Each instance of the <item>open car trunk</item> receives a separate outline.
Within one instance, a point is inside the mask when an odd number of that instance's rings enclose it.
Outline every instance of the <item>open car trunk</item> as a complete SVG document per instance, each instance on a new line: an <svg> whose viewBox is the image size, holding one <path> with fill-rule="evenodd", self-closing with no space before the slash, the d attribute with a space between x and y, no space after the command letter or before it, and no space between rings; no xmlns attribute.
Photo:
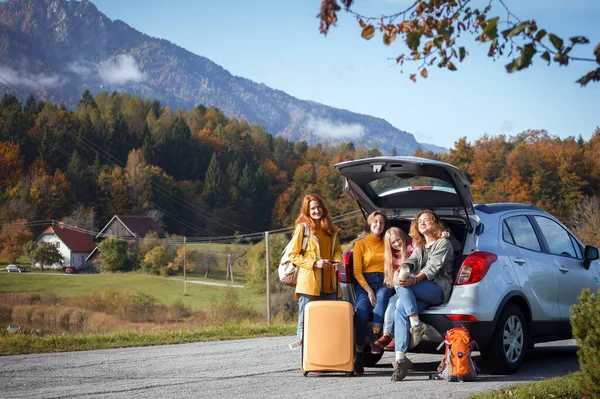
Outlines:
<svg viewBox="0 0 600 399"><path fill-rule="evenodd" d="M465 245L469 251L475 244L468 242L469 233L476 227L478 219L475 213L470 193L470 184L462 172L452 165L439 161L415 157L395 156L381 156L338 163L334 166L345 179L345 191L357 202L365 217L375 210L383 211L387 216L392 226L397 226L408 234L411 221L416 213L430 208L444 223L449 228L455 253L455 275L461 265Z"/></svg>

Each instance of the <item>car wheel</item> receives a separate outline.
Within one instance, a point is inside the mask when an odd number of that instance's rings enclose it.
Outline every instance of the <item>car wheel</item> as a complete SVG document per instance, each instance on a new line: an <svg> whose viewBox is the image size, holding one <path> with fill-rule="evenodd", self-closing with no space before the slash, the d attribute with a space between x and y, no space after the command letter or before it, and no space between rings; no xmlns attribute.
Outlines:
<svg viewBox="0 0 600 399"><path fill-rule="evenodd" d="M488 347L481 351L482 358L487 367L495 374L510 374L514 373L520 368L525 356L526 348L527 326L522 312L515 304L509 304L503 311L498 321L495 332Z"/></svg>

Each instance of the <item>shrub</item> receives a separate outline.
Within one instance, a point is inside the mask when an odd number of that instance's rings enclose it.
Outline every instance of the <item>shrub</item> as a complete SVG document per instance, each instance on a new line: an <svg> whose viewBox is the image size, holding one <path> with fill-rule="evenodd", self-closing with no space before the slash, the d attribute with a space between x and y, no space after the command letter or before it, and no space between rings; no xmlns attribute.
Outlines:
<svg viewBox="0 0 600 399"><path fill-rule="evenodd" d="M111 237L101 242L98 246L101 254L100 257L101 270L109 272L122 271L126 271L129 265L129 261L127 253L128 249L128 243L124 240Z"/></svg>
<svg viewBox="0 0 600 399"><path fill-rule="evenodd" d="M265 242L264 240L251 247L248 253L248 264L247 283L250 289L258 293L264 293L266 289L266 259ZM285 286L279 282L277 274L277 269L281 258L281 254L285 246L289 240L284 234L276 234L269 237L270 257L271 292L280 292Z"/></svg>
<svg viewBox="0 0 600 399"><path fill-rule="evenodd" d="M239 299L238 293L235 288L228 288L225 296L219 301L215 300L212 304L211 308L206 311L204 323L209 324L214 324L218 325L229 324L233 324L245 321L254 321L260 319L261 315L253 309L251 305L244 301Z"/></svg>
<svg viewBox="0 0 600 399"><path fill-rule="evenodd" d="M168 275L166 269L167 265L172 259L170 252L165 246L156 246L146 254L142 263L142 269L150 274L156 275L160 274L164 276Z"/></svg>
<svg viewBox="0 0 600 399"><path fill-rule="evenodd" d="M124 302L124 319L131 321L153 321L154 308L158 302L156 298L149 294L142 292L135 292L133 295L129 296L129 300Z"/></svg>
<svg viewBox="0 0 600 399"><path fill-rule="evenodd" d="M571 324L574 336L580 348L578 354L581 371L578 379L579 387L584 398L600 398L600 392L600 289L596 294L592 294L589 289L585 289L580 296L577 304L572 306L571 313Z"/></svg>

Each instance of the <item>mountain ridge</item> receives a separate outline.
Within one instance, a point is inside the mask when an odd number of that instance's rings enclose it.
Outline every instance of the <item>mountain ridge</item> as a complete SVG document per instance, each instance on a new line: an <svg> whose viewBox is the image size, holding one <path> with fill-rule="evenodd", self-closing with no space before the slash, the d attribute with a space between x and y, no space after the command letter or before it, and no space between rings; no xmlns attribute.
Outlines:
<svg viewBox="0 0 600 399"><path fill-rule="evenodd" d="M112 20L105 15L89 0L8 0L0 3L0 75L20 89L30 90L38 99L64 104L70 108L75 108L82 93L87 89L95 96L102 91L128 93L144 98L157 99L163 105L190 110L199 105L218 107L225 115L264 126L267 131L293 141L305 140L310 144L327 141L331 143L348 142L363 143L368 148L376 147L385 153L410 154L420 147L426 149L439 147L418 143L412 134L396 128L384 119L333 107L309 100L301 100L285 92L231 73L225 68L204 57L166 40L152 37L131 27L121 20ZM8 92L7 88L1 85L0 92Z"/></svg>

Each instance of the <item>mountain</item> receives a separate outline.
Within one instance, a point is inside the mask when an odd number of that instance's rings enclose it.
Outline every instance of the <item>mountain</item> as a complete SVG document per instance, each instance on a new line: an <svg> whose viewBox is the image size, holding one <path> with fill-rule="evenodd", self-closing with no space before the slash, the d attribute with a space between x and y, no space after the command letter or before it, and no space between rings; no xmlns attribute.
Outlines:
<svg viewBox="0 0 600 399"><path fill-rule="evenodd" d="M281 135L292 141L306 140L310 144L326 141L333 143L353 141L357 146L363 140L369 149L374 145L388 155L394 147L399 155L410 154L420 146L412 134L399 130L383 119L335 108L315 102L298 99L283 92L232 74L207 58L192 53L168 41L151 37L136 30L120 20L113 21L100 12L89 0L8 0L0 3L0 93L12 91L6 80L22 93L33 93L37 99L62 104L74 110L84 90L89 89L93 96L103 91L127 92L142 98L158 99L162 105L177 108L191 109L201 104L207 107L215 106L228 115L260 125L274 135Z"/></svg>

